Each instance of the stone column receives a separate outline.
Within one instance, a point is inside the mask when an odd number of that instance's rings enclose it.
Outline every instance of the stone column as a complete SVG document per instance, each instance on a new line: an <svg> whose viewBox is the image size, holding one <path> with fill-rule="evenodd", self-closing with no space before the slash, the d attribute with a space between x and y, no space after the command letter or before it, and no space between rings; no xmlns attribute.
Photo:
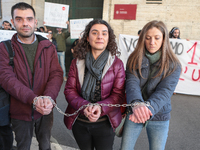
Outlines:
<svg viewBox="0 0 200 150"><path fill-rule="evenodd" d="M108 22L109 24L110 22L111 17L110 19L111 16L111 8L112 0L104 0L103 9L103 13L102 17L103 15L102 19Z"/></svg>
<svg viewBox="0 0 200 150"><path fill-rule="evenodd" d="M36 14L36 18L38 22L38 28L41 26L43 26L44 16L44 8L45 0L31 0L31 4L32 6L35 10Z"/></svg>

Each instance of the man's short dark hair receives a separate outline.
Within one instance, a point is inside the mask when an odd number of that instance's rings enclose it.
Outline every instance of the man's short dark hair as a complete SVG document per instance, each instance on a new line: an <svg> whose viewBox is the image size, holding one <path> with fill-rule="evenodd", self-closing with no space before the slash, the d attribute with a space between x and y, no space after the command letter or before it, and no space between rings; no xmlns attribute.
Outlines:
<svg viewBox="0 0 200 150"><path fill-rule="evenodd" d="M40 26L42 27L39 27L40 32L42 28L43 31L45 31L44 27Z"/></svg>
<svg viewBox="0 0 200 150"><path fill-rule="evenodd" d="M7 23L11 24L6 20L5 21L4 20L2 24Z"/></svg>
<svg viewBox="0 0 200 150"><path fill-rule="evenodd" d="M13 19L14 11L15 9L26 10L26 9L30 9L34 12L33 13L35 17L35 12L34 8L30 5L26 3L22 2L20 2L18 3L13 6L12 5L11 11L11 15Z"/></svg>

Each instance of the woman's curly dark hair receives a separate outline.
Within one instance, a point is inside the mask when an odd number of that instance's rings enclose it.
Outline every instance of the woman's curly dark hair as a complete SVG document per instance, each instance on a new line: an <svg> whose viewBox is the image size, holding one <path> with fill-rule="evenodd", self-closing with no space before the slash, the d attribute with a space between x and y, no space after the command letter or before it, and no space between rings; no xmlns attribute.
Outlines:
<svg viewBox="0 0 200 150"><path fill-rule="evenodd" d="M93 25L98 24L102 24L106 26L107 26L109 35L109 39L106 49L111 52L112 55L120 54L120 51L119 53L118 48L116 42L116 37L114 33L114 32L111 27L106 21L99 19L91 21L89 24L88 24L83 32L83 36L82 37L79 41L78 46L77 44L74 48L74 58L83 59L85 59L86 55L87 52L91 50L91 46L89 44L87 40L87 38L89 35L90 29L91 29Z"/></svg>

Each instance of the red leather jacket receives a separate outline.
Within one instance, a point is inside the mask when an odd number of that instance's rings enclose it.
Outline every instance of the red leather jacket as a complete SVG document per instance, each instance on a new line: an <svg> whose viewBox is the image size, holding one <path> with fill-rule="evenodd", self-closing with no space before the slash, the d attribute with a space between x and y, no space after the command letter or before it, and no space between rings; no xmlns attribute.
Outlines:
<svg viewBox="0 0 200 150"><path fill-rule="evenodd" d="M101 101L97 102L100 104L102 103L107 104L120 104L125 103L125 73L123 64L121 60L115 56L111 56L109 53L109 57L107 63L104 68L102 76L101 87ZM81 106L89 103L88 101L83 99L81 96L81 87L83 83L84 74L85 66L85 60L74 59L71 64L67 82L65 88L64 94L68 103L68 108L67 106L66 112L71 114L78 110ZM114 130L120 123L122 118L120 108L103 106L101 116L107 115L111 124ZM64 117L64 122L66 126L68 129L72 129L72 126L76 119L79 113L84 113L82 109L78 114L74 115L70 117Z"/></svg>
<svg viewBox="0 0 200 150"><path fill-rule="evenodd" d="M41 36L37 35L38 45L35 57L34 66L34 74L32 74L24 51L21 45L17 40L16 33L11 39L13 50L15 54L14 59L14 72L12 66L9 65L9 58L8 53L3 43L0 43L0 84L11 96L11 103L10 108L11 118L28 121L32 121L32 119L37 119L43 115L34 110L33 111L32 102L35 97L39 95L47 96L51 96L55 100L62 84L63 78L63 72L58 62L57 53L55 47L49 40L44 38Z"/></svg>

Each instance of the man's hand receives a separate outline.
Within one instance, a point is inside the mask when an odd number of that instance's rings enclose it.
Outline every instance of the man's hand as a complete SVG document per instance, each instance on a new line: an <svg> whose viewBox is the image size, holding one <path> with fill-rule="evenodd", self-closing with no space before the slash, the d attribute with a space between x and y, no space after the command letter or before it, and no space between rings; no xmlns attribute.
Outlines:
<svg viewBox="0 0 200 150"><path fill-rule="evenodd" d="M132 108L133 114L132 113L129 117L129 121L130 120L135 123L145 123L152 115L151 111L145 106L142 104L140 105L138 105Z"/></svg>
<svg viewBox="0 0 200 150"><path fill-rule="evenodd" d="M46 98L42 99L43 98L39 98L36 103L35 105L36 109L36 111L37 111L43 115L47 115L51 113L53 106L53 105L50 99Z"/></svg>
<svg viewBox="0 0 200 150"><path fill-rule="evenodd" d="M66 23L68 26L68 31L70 34L70 22L68 21L66 21Z"/></svg>

